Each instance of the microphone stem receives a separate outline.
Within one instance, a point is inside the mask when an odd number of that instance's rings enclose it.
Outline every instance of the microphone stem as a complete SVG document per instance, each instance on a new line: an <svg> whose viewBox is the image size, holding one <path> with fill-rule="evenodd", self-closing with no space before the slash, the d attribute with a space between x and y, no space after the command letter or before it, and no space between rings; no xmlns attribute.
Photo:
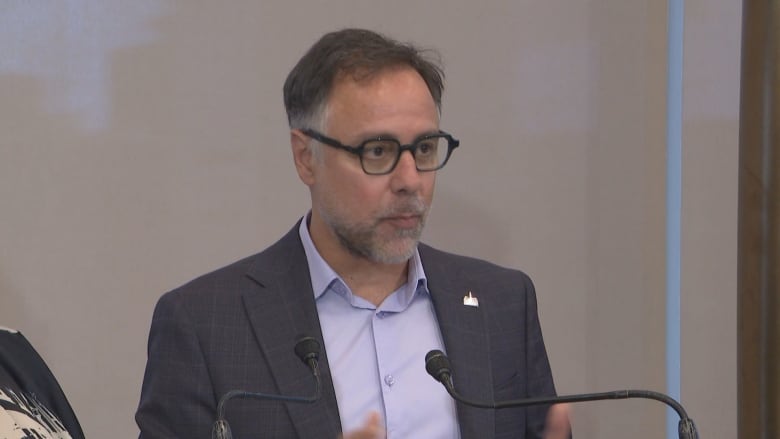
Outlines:
<svg viewBox="0 0 780 439"><path fill-rule="evenodd" d="M455 389L450 375L445 373L440 379L449 394L456 400L467 405L479 408L498 409L560 403L579 402L601 400L638 398L651 399L665 403L676 411L680 419L678 430L680 439L699 439L694 423L688 416L681 404L672 398L658 392L642 390L625 390L577 395L572 395L537 397L519 400L511 400L486 404L481 402L467 399L460 395Z"/></svg>
<svg viewBox="0 0 780 439"><path fill-rule="evenodd" d="M233 390L228 392L219 400L217 410L217 420L223 420L225 407L229 400L235 398L252 398L262 400L269 400L312 404L321 398L321 382L319 369L316 361L312 361L310 365L315 379L315 394L309 397L280 395L252 392L241 390Z"/></svg>

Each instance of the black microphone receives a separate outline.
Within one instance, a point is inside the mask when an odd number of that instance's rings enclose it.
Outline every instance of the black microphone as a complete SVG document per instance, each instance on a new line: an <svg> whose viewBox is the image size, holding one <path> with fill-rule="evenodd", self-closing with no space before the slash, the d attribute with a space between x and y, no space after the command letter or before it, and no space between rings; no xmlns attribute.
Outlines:
<svg viewBox="0 0 780 439"><path fill-rule="evenodd" d="M232 433L228 423L224 416L225 406L230 399L237 398L251 398L265 400L270 400L312 404L321 398L321 380L318 362L320 350L320 344L315 338L308 336L301 336L296 343L294 349L295 354L309 367L315 379L316 387L315 394L307 397L270 394L240 390L232 390L223 395L218 404L217 411L217 419L212 428L212 439L232 439Z"/></svg>
<svg viewBox="0 0 780 439"><path fill-rule="evenodd" d="M669 396L658 392L643 390L623 390L608 392L560 396L538 397L497 402L483 402L470 400L460 395L454 388L450 363L446 355L439 350L431 350L426 354L425 361L426 370L433 378L442 383L447 391L455 400L472 407L491 409L499 409L551 404L616 399L641 398L657 400L666 404L674 409L679 414L678 434L680 439L698 439L699 437L694 423L688 416L681 404Z"/></svg>

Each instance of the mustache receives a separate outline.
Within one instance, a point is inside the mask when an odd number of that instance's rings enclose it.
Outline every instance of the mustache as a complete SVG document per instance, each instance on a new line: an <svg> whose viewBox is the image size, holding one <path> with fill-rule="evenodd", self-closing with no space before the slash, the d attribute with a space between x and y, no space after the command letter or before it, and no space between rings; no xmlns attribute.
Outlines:
<svg viewBox="0 0 780 439"><path fill-rule="evenodd" d="M405 216L414 215L423 216L429 208L421 198L410 198L398 203L394 204L384 211L382 213L381 217L386 217Z"/></svg>

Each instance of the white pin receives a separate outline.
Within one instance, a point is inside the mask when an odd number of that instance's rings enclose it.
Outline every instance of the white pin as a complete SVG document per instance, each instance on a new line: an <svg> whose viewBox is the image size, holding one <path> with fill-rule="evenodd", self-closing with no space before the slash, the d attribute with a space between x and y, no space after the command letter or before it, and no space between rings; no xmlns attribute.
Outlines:
<svg viewBox="0 0 780 439"><path fill-rule="evenodd" d="M463 305L467 306L478 307L479 303L477 297L473 296L471 291L469 291L468 295L464 296L463 301Z"/></svg>

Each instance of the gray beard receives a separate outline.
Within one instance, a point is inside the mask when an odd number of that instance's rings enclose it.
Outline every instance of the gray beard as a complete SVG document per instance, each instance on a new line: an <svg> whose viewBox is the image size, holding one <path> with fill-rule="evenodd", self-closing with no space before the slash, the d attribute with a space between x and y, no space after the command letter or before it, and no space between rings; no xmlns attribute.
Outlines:
<svg viewBox="0 0 780 439"><path fill-rule="evenodd" d="M320 208L320 214L324 221L334 232L340 243L351 255L377 263L386 264L398 264L408 261L415 253L427 216L427 210L423 202L418 199L412 199L399 208L395 208L389 214L385 212L382 216L392 215L397 212L410 212L421 213L420 223L413 229L396 230L389 238L381 237L378 232L379 220L369 225L351 224L335 215L325 208Z"/></svg>
<svg viewBox="0 0 780 439"><path fill-rule="evenodd" d="M408 244L404 248L396 249L390 249L380 243L374 228L368 229L353 229L346 227L334 227L334 231L342 246L349 251L352 255L378 263L385 264L399 264L407 261L413 256L418 244L424 223L424 219L415 229L397 231L393 236L393 240L408 240Z"/></svg>

